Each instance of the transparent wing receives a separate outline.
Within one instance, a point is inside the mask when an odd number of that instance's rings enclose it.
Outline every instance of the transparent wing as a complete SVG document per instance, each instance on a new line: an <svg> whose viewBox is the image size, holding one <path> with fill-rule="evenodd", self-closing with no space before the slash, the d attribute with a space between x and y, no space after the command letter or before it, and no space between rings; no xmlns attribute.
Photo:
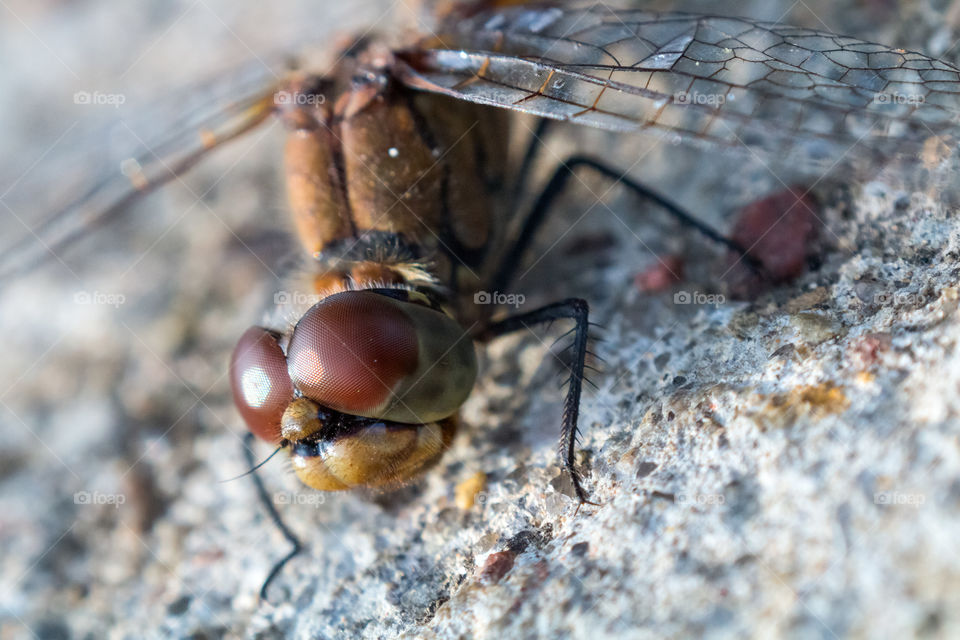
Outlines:
<svg viewBox="0 0 960 640"><path fill-rule="evenodd" d="M765 160L786 163L801 170L824 171L838 164L874 163L896 156L919 157L932 138L951 144L960 111L960 69L927 56L819 31L734 18L612 9L597 5L588 9L512 8L488 12L453 24L418 50L401 54L403 81L410 86L473 101L601 128L628 131L639 130L679 140L758 154Z"/></svg>
<svg viewBox="0 0 960 640"><path fill-rule="evenodd" d="M147 107L138 107L134 117L93 125L81 118L76 128L97 131L61 141L21 178L16 178L0 199L0 217L5 219L0 250L0 284L52 257L93 228L109 220L145 194L188 170L213 148L236 137L262 122L272 112L274 91L281 78L283 61L278 58L273 65L258 64L236 69L196 87L187 87L175 97ZM49 212L45 217L37 217L36 212Z"/></svg>

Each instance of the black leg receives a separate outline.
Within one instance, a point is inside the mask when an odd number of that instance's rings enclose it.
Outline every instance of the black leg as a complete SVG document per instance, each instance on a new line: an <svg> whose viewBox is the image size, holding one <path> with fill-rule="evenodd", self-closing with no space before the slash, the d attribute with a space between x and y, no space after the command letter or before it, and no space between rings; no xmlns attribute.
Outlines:
<svg viewBox="0 0 960 640"><path fill-rule="evenodd" d="M698 231L711 240L728 248L741 256L750 268L766 279L766 272L761 263L744 248L711 227L693 217L676 204L600 161L589 157L575 156L568 159L558 167L535 201L510 249L505 255L492 281L492 291L502 291L506 289L520 264L523 256L554 202L563 191L577 168L586 167L626 187L638 196L652 201L680 223Z"/></svg>
<svg viewBox="0 0 960 640"><path fill-rule="evenodd" d="M554 121L546 118L541 118L531 136L520 164L517 176L512 187L511 202L515 204L519 204L522 194L522 190L526 185L534 165L539 155L539 152L543 145L542 140L548 133Z"/></svg>
<svg viewBox="0 0 960 640"><path fill-rule="evenodd" d="M259 595L261 600L267 600L267 591L270 584L283 568L285 564L302 551L303 547L300 541L292 531L286 526L269 495L255 467L256 465L253 453L253 446L255 439L252 433L247 433L244 440L244 452L248 465L252 470L251 475L257 491L258 497L274 524L292 546L291 551L274 565L261 587Z"/></svg>
<svg viewBox="0 0 960 640"><path fill-rule="evenodd" d="M489 341L499 336L526 328L531 325L561 319L574 319L576 323L572 348L574 357L569 377L562 418L560 445L561 464L569 475L580 503L596 504L587 500L587 493L582 487L580 474L575 466L575 452L578 432L577 427L588 340L588 317L589 309L586 301L578 298L570 298L532 311L519 314L492 323L480 330L474 337L481 341Z"/></svg>

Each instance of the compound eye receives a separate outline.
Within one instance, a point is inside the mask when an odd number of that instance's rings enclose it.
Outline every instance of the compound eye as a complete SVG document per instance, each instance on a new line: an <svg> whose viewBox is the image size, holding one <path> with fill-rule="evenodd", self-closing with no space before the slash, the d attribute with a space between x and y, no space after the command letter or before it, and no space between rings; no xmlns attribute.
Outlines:
<svg viewBox="0 0 960 640"><path fill-rule="evenodd" d="M281 419L286 408L293 398L293 386L288 373L286 358L274 335L266 329L259 327L251 327L242 335L235 348L230 362L230 379L234 402L251 432L265 441L275 444L281 439Z"/></svg>
<svg viewBox="0 0 960 640"><path fill-rule="evenodd" d="M304 314L294 330L289 347L289 373L295 385L306 397L334 410L355 415L368 415L386 402L397 382L416 371L418 359L417 333L409 319L389 298L370 292L345 292L324 298Z"/></svg>
<svg viewBox="0 0 960 640"><path fill-rule="evenodd" d="M349 291L328 296L312 307L299 321L293 333L288 351L288 366L291 379L303 395L321 405L342 413L411 424L431 422L453 414L469 393L477 372L472 343L457 323L441 312L419 304L368 291Z"/></svg>

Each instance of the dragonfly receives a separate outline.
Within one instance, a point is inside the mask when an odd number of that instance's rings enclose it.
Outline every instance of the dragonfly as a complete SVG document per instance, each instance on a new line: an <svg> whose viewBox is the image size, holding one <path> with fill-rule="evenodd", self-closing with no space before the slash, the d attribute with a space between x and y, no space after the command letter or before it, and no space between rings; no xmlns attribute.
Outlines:
<svg viewBox="0 0 960 640"><path fill-rule="evenodd" d="M216 149L276 118L287 132L284 170L292 220L307 266L277 305L270 322L250 327L237 341L229 372L234 401L250 434L287 453L299 480L320 491L393 487L417 477L440 459L457 432L457 413L474 386L478 368L474 346L534 325L562 321L573 322L571 355L560 426L560 460L581 506L590 500L576 463L579 412L588 357L590 314L587 299L571 298L511 315L497 314L485 297L508 289L559 196L575 174L589 171L619 183L762 270L762 262L649 187L592 154L575 155L560 163L526 211L517 211L514 185L528 180L537 145L508 163L509 111L600 129L657 136L726 154L761 157L811 172L874 167L900 159L945 165L951 161L960 107L960 69L928 56L821 31L729 17L514 2L476 1L454 6L438 18L437 29L399 47L365 36L348 43L332 66L317 70L304 64L266 83L237 86L228 106L194 120L146 154L126 160L119 171L56 212L0 257L0 281L5 281L51 257L155 188L186 172ZM269 574L260 594L302 544L283 524L255 472L260 499L294 548Z"/></svg>

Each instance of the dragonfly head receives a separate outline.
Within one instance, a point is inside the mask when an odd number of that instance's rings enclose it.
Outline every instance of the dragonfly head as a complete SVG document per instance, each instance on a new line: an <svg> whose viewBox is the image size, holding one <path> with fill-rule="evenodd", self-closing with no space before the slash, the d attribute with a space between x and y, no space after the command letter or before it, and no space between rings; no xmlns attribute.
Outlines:
<svg viewBox="0 0 960 640"><path fill-rule="evenodd" d="M283 350L280 336L257 326L244 333L234 351L230 371L234 400L250 431L270 443L290 444L295 469L305 483L318 489L331 490L395 483L412 477L441 454L453 436L453 416L471 391L478 370L472 341L452 318L404 290L344 291L323 298L299 319Z"/></svg>

